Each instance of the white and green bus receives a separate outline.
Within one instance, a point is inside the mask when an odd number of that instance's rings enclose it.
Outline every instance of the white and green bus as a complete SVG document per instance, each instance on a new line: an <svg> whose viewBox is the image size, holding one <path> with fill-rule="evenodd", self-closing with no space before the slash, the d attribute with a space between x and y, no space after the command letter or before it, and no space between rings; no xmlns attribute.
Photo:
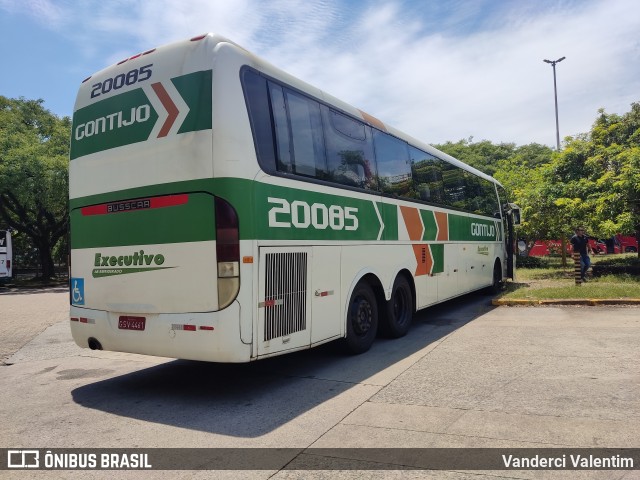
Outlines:
<svg viewBox="0 0 640 480"><path fill-rule="evenodd" d="M508 203L502 187L493 178L387 125L377 119L276 68L220 35L208 34L137 54L84 80L74 107L70 160L70 205L71 243L70 314L72 335L80 347L216 362L245 362L303 349L339 339L354 353L368 351L378 332L396 338L407 333L415 311L479 289L497 288L506 277L513 277L513 219L518 208Z"/></svg>

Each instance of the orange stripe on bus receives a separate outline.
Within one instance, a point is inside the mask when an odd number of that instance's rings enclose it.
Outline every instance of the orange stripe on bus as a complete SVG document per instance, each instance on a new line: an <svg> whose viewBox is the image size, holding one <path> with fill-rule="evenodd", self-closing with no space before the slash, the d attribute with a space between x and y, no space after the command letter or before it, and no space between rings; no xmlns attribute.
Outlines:
<svg viewBox="0 0 640 480"><path fill-rule="evenodd" d="M404 206L399 206L409 235L410 240L415 241L422 240L423 227L420 215L418 209L416 208Z"/></svg>
<svg viewBox="0 0 640 480"><path fill-rule="evenodd" d="M434 212L434 216L438 227L438 232L436 240L439 241L449 241L448 222L448 217L447 213L443 212Z"/></svg>
<svg viewBox="0 0 640 480"><path fill-rule="evenodd" d="M162 84L160 82L150 85L160 100L166 110L168 115L158 135L158 138L167 136L179 114L179 110L171 98Z"/></svg>
<svg viewBox="0 0 640 480"><path fill-rule="evenodd" d="M359 110L364 120L364 121L377 128L385 132L387 132L386 126L383 123L383 122L369 114L363 111Z"/></svg>
<svg viewBox="0 0 640 480"><path fill-rule="evenodd" d="M432 254L429 245L423 244L415 244L411 246L413 246L414 254L416 258L417 266L415 273L415 276L419 276L431 274L434 264Z"/></svg>

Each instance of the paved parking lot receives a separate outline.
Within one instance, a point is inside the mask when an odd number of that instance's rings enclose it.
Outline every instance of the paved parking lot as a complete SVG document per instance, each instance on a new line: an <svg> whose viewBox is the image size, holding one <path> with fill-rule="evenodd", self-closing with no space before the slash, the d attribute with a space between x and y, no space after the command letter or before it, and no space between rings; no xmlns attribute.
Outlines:
<svg viewBox="0 0 640 480"><path fill-rule="evenodd" d="M81 349L72 343L66 318L67 291L0 295L0 309L3 313L1 347L7 365L0 368L0 448L137 448L168 447L389 448L509 448L640 447L640 307L492 307L486 297L468 296L419 313L409 336L396 340L378 340L368 354L347 358L332 345L246 365L208 364ZM370 471L292 471L287 469L218 472L216 478L478 478L638 478L638 471L584 471L550 472L530 471L412 471L380 470L373 462ZM210 471L117 472L118 478L211 478ZM36 472L44 478L113 478L114 472ZM21 472L11 472L10 478L31 478ZM24 345L18 345L25 335L34 337ZM28 333L20 337L15 333L23 327Z"/></svg>

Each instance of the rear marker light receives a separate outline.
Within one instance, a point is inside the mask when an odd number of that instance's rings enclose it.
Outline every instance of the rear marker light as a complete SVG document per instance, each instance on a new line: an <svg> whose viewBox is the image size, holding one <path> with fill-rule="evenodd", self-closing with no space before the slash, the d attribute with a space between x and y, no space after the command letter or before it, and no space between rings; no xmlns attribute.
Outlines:
<svg viewBox="0 0 640 480"><path fill-rule="evenodd" d="M319 297L323 297L333 295L335 291L331 290L329 291L317 291L315 292L315 296Z"/></svg>
<svg viewBox="0 0 640 480"><path fill-rule="evenodd" d="M155 48L150 50L149 50L143 53L142 55L147 55L151 53L155 52L156 49Z"/></svg>
<svg viewBox="0 0 640 480"><path fill-rule="evenodd" d="M131 60L132 60L137 58L141 56L143 54L141 53L138 54L133 56L128 59Z"/></svg>
<svg viewBox="0 0 640 480"><path fill-rule="evenodd" d="M87 82L91 77L92 76L90 76L86 78L81 82L83 83Z"/></svg>
<svg viewBox="0 0 640 480"><path fill-rule="evenodd" d="M199 329L202 330L213 331L214 329L214 327L210 326L200 326Z"/></svg>
<svg viewBox="0 0 640 480"><path fill-rule="evenodd" d="M191 331L196 331L196 325L190 324L172 324L172 330Z"/></svg>
<svg viewBox="0 0 640 480"><path fill-rule="evenodd" d="M271 300L266 300L263 302L259 302L258 307L261 308L265 308L279 306L283 305L284 303L283 299L269 299Z"/></svg>
<svg viewBox="0 0 640 480"><path fill-rule="evenodd" d="M197 36L190 39L190 41L198 41L203 39L208 35L206 34L202 34L204 35Z"/></svg>
<svg viewBox="0 0 640 480"><path fill-rule="evenodd" d="M126 58L128 59L125 59L117 63L117 65L120 65L128 61L130 59Z"/></svg>
<svg viewBox="0 0 640 480"><path fill-rule="evenodd" d="M69 319L72 321L78 322L79 320L80 319L76 318L73 317Z"/></svg>

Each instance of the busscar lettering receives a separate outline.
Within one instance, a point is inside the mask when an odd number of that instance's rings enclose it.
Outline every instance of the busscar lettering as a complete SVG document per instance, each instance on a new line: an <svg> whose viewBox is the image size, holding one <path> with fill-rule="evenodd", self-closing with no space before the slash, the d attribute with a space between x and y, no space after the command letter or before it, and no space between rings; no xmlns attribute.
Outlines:
<svg viewBox="0 0 640 480"><path fill-rule="evenodd" d="M151 202L148 198L143 200L138 200L108 204L107 207L107 212L112 213L151 208Z"/></svg>

